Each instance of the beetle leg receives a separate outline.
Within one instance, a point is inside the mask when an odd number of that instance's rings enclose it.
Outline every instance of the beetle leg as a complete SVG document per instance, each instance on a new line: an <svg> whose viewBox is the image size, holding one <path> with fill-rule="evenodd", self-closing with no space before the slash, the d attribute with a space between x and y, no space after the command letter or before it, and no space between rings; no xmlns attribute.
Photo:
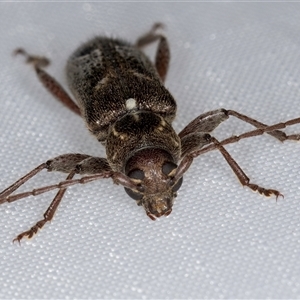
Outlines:
<svg viewBox="0 0 300 300"><path fill-rule="evenodd" d="M266 189L256 184L250 183L250 180L241 168L237 163L220 143L218 140L213 137L212 136L211 140L215 145L217 148L221 153L226 160L229 165L238 178L240 182L243 186L247 186L254 191L258 191L259 193L268 197L272 195L272 194L276 196L276 200L279 196L283 196L279 191L272 189Z"/></svg>
<svg viewBox="0 0 300 300"><path fill-rule="evenodd" d="M200 149L206 145L211 144L211 137L208 133L198 132L194 132L196 133L191 133L181 138L181 156L182 158L193 152L198 149Z"/></svg>
<svg viewBox="0 0 300 300"><path fill-rule="evenodd" d="M208 112L201 115L196 118L191 122L179 133L179 137L182 138L186 135L195 132L210 132L214 130L220 123L227 120L231 115L260 129L271 127L267 125L249 117L232 110L219 109L212 111ZM277 129L271 131L269 130L263 131L281 141L290 140L300 140L300 134L296 134L288 135L284 132Z"/></svg>
<svg viewBox="0 0 300 300"><path fill-rule="evenodd" d="M203 134L201 140L201 133L198 134L194 133L186 134L191 130L197 128L197 125L201 126L196 121L190 129L188 127L196 120L201 118L198 117L187 126L181 133L183 135L182 140L185 148L184 155L177 169L173 180L176 181L180 179L188 169L192 163L194 158L209 151L217 149L220 151L242 184L247 186L253 190L258 192L266 196L273 194L277 197L282 196L277 190L269 189L265 189L255 184L252 184L247 176L223 146L232 143L240 141L241 139L253 137L261 135L265 133L272 133L283 132L279 130L291 125L300 124L300 118L297 118L287 121L249 131L238 136L233 136L220 142L208 134ZM193 135L198 138L199 146L191 140L190 148L189 152L189 143L185 142L185 138L188 142ZM300 134L288 135L286 139L299 140ZM206 144L212 144L205 147L201 149ZM204 142L206 138L207 142Z"/></svg>
<svg viewBox="0 0 300 300"><path fill-rule="evenodd" d="M211 147L213 149L218 149L226 160L229 165L238 178L240 182L243 186L247 186L254 191L258 191L261 194L265 196L271 196L272 194L276 196L276 200L279 196L283 196L279 191L272 189L266 189L256 184L250 183L250 180L241 168L237 163L231 156L218 140L208 134L203 135L203 146L206 139L206 144L214 143L212 145L207 147L207 148ZM188 154L186 151L187 154L182 160L177 169L175 175L173 179L174 181L178 181L188 169L192 163L194 158L198 156L197 154L201 152L200 150Z"/></svg>
<svg viewBox="0 0 300 300"><path fill-rule="evenodd" d="M60 188L50 205L44 214L44 218L38 222L28 230L18 235L13 241L13 242L18 241L20 245L20 242L23 237L32 238L38 231L40 229L44 226L46 222L51 221L60 203L67 188ZM74 178L75 172L71 172L66 179L67 180Z"/></svg>
<svg viewBox="0 0 300 300"><path fill-rule="evenodd" d="M159 40L159 44L157 49L155 61L155 66L158 73L162 81L164 82L167 74L170 58L170 51L167 39L163 35L156 32L157 29L162 28L163 28L163 24L159 23L155 23L150 31L141 37L137 40L136 45L139 49L149 44L158 40Z"/></svg>
<svg viewBox="0 0 300 300"><path fill-rule="evenodd" d="M152 27L150 31L138 38L135 44L138 48L141 48L150 44L153 42L157 41L161 36L161 35L156 33L157 29L162 29L164 28L164 24L160 23L155 23Z"/></svg>
<svg viewBox="0 0 300 300"><path fill-rule="evenodd" d="M7 202L12 202L21 198L16 199L12 200L8 197L22 185L37 174L44 169L46 169L49 171L56 171L60 172L69 173L74 170L77 164L88 157L88 155L78 154L64 154L50 160L40 165L18 180L6 189L0 193L0 204ZM22 197L23 198L26 196Z"/></svg>
<svg viewBox="0 0 300 300"><path fill-rule="evenodd" d="M232 110L227 110L227 114L235 117L245 122L249 123L257 128L264 128L269 126L249 117ZM266 132L270 135L271 135L280 141L291 140L300 140L300 134L290 135L288 135L282 131L278 130L273 130L275 131Z"/></svg>
<svg viewBox="0 0 300 300"><path fill-rule="evenodd" d="M229 118L226 110L224 109L220 109L212 111L202 114L189 123L179 134L179 136L181 139L186 136L193 133L198 132L207 133L211 132L223 122Z"/></svg>
<svg viewBox="0 0 300 300"><path fill-rule="evenodd" d="M111 171L111 170L106 159L102 158L95 157L91 157L86 155L76 154L66 154L68 155L63 155L51 160L46 163L49 171L54 171L70 172L66 180L67 181L72 179L76 173L83 174L92 174L107 173ZM36 223L35 225L28 230L18 235L14 240L20 242L22 238L26 236L26 237L30 238L34 235L49 221L51 221L60 203L67 188L65 185L64 187L60 188L55 197L48 208L44 214L44 218Z"/></svg>
<svg viewBox="0 0 300 300"><path fill-rule="evenodd" d="M36 196L54 189L59 189L59 190L44 215L44 218L38 222L30 229L18 235L14 240L20 242L23 237L31 238L40 229L44 226L46 222L51 221L62 199L67 187L77 184L84 184L93 181L105 178L113 178L114 183L123 185L125 187L138 191L143 191L143 187L138 185L128 177L122 173L113 171L109 165L107 159L80 154L64 154L48 161L42 164L27 174L1 193L0 194L0 204L7 202L11 202L30 196ZM60 183L39 188L31 191L13 195L9 195L12 193L23 184L43 169L47 169L49 171L57 171L67 173L69 173L65 181L60 182ZM75 174L92 174L92 175L72 180Z"/></svg>
<svg viewBox="0 0 300 300"><path fill-rule="evenodd" d="M221 141L219 144L223 146L228 144L235 143L243 139L258 136L263 134L266 133L278 131L285 128L296 124L300 124L300 118L296 118L287 121L271 125L272 126L267 126L263 128L255 129L244 133L240 135L235 135ZM186 156L191 156L194 158L205 153L216 149L217 148L215 144L211 144L201 149L196 150ZM300 134L293 134L288 136L287 136L289 140L299 140Z"/></svg>
<svg viewBox="0 0 300 300"><path fill-rule="evenodd" d="M260 129L269 128L270 126L255 120L245 115L239 113L233 110L227 110L222 108L205 113L199 116L191 122L179 133L179 137L182 138L186 135L195 132L211 132L223 122L229 118L229 116L233 116ZM296 140L296 141L300 140L300 134L294 134L288 135L284 132L280 130L276 129L271 131L269 130L265 130L266 133L271 135L280 141L283 142L287 140Z"/></svg>
<svg viewBox="0 0 300 300"><path fill-rule="evenodd" d="M66 154L57 157L46 162L40 165L24 176L17 181L1 193L0 194L0 204L7 202L12 202L26 197L30 195L37 195L41 193L46 191L51 190L51 186L46 187L40 191L36 190L29 192L11 196L10 195L22 185L38 173L44 169L46 169L49 171L57 171L69 173L69 174L66 180L72 179L77 172L76 166L80 163L78 162L86 161L89 157L88 155L76 154ZM38 222L29 230L24 232L17 236L14 240L19 242L25 236L30 238L37 233L38 229L42 228L46 222L51 221L58 206L61 201L66 190L66 187L61 187L47 210L44 215L44 219L43 219Z"/></svg>
<svg viewBox="0 0 300 300"><path fill-rule="evenodd" d="M26 58L26 62L33 64L34 68L39 79L44 86L52 95L66 106L76 114L81 115L79 108L75 102L71 98L64 89L53 77L42 69L47 66L50 62L47 58L43 57L29 55L24 49L16 49L14 52L15 55L20 54L24 55Z"/></svg>
<svg viewBox="0 0 300 300"><path fill-rule="evenodd" d="M6 199L8 199L7 197L20 187L22 185L41 171L46 168L46 163L43 163L18 180L10 186L4 190L0 193L0 204L1 204L5 202L13 202Z"/></svg>
<svg viewBox="0 0 300 300"><path fill-rule="evenodd" d="M169 65L170 57L170 53L169 46L167 40L163 35L162 37L161 35L160 40L156 54L155 65L158 73L163 82L165 81Z"/></svg>

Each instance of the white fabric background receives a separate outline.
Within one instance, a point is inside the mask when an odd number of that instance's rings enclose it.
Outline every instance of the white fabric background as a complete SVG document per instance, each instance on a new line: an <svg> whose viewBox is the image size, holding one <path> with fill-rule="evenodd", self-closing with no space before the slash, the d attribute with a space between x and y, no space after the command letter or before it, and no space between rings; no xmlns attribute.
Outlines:
<svg viewBox="0 0 300 300"><path fill-rule="evenodd" d="M176 298L300 298L300 144L293 142L281 143L269 136L261 136L228 146L228 150L254 182L266 187L279 189L285 196L276 203L275 198L265 198L242 187L221 155L215 151L197 158L186 175L171 215L153 222L145 214L125 193L122 187L114 186L109 179L69 189L53 220L34 239L22 241L21 247L11 242L14 237L41 219L55 192L0 206L0 298L45 298L121 298L125 299ZM292 3L37 3L1 3L0 8L0 91L1 95L0 186L2 190L37 165L60 154L74 152L105 156L104 150L86 130L83 121L52 98L39 83L32 69L25 64L22 57L13 58L11 54L17 46L52 59L52 65L47 69L65 88L64 65L69 55L80 43L98 34L126 37L132 41L145 32L157 21L165 22L172 53L171 65L166 85L178 101L178 115L174 125L177 132L200 113L222 107L236 110L264 122L271 124L300 116L300 4ZM241 121L230 119L216 130L215 136L221 139L253 129ZM23 191L63 180L66 175L44 172L21 189ZM287 132L300 132L300 126L295 126Z"/></svg>

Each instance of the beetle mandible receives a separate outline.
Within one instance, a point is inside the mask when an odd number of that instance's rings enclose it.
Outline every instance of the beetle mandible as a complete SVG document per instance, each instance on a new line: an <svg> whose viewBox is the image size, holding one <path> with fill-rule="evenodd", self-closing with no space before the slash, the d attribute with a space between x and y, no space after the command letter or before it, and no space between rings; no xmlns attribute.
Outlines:
<svg viewBox="0 0 300 300"><path fill-rule="evenodd" d="M18 235L14 240L19 242L24 237L31 238L46 222L51 220L67 188L72 185L105 178L112 178L113 182L124 186L126 193L145 209L147 215L153 220L171 213L174 199L182 183L183 176L195 158L201 154L215 149L219 150L243 185L266 196L282 196L278 190L264 188L251 182L247 176L227 151L223 145L266 133L281 141L290 140L300 140L300 134L286 135L281 129L300 122L300 117L270 126L232 110L219 109L202 114L192 121L177 135L171 124L176 114L176 102L164 85L170 59L170 52L167 38L156 30L164 26L157 22L149 32L142 36L133 45L122 40L103 37L96 37L79 47L70 57L67 63L66 71L69 87L75 98L76 103L55 79L43 69L49 64L48 58L31 55L21 48L14 52L25 56L28 63L32 64L39 79L49 92L70 109L85 120L88 130L105 146L107 158L94 157L84 154L64 154L49 160L37 167L0 193L0 203L11 202L31 195L35 196L54 189L59 189L41 221L37 222L32 228ZM59 183L14 195L10 195L23 184L44 169L68 173L66 180ZM210 134L218 125L229 118L233 116L257 128L238 136L232 136L220 142ZM142 51L143 47L156 41L158 45L154 65ZM78 179L72 179L75 174L86 175Z"/></svg>

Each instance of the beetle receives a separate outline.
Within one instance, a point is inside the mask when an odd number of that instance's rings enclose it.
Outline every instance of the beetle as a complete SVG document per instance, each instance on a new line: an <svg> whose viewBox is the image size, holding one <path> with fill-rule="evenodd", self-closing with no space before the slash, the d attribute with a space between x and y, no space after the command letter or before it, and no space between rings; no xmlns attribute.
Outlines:
<svg viewBox="0 0 300 300"><path fill-rule="evenodd" d="M281 129L300 122L300 117L270 126L232 110L219 109L202 114L192 121L178 134L171 127L176 114L176 102L164 85L170 59L170 50L166 37L157 31L164 26L156 22L148 33L142 36L133 44L120 39L115 39L101 36L94 38L80 46L70 57L67 63L66 72L69 87L76 101L74 101L59 83L43 69L51 62L47 58L31 55L22 49L17 49L14 54L22 54L33 67L39 79L46 89L68 108L84 119L88 129L106 149L106 158L95 157L84 154L64 154L44 162L6 189L0 195L0 203L11 202L31 195L35 196L54 189L58 189L57 194L41 220L30 229L18 235L14 240L20 242L23 237L31 238L47 222L51 220L68 186L85 183L104 178L112 178L114 183L122 185L128 195L136 201L138 205L143 206L147 215L153 220L171 213L175 197L182 183L184 174L197 156L215 149L219 150L243 185L266 196L283 196L280 192L274 189L266 189L250 181L247 176L227 151L223 145L266 133L281 141L290 140L300 140L300 134L286 135ZM51 171L68 173L66 180L59 183L14 195L10 195L28 180L44 169ZM257 128L238 136L232 136L220 142L210 134L218 126L231 116L251 124ZM141 49L156 40L158 44L154 65ZM84 175L78 179L72 179L76 174Z"/></svg>

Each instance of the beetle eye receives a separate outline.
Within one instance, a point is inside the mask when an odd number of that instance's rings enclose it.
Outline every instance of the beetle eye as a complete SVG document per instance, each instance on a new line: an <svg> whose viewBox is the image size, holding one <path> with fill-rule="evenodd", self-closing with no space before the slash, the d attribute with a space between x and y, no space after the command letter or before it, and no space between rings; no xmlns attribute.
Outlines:
<svg viewBox="0 0 300 300"><path fill-rule="evenodd" d="M131 171L126 175L129 177L133 179L143 180L145 176L144 172L142 170L138 169L135 169Z"/></svg>
<svg viewBox="0 0 300 300"><path fill-rule="evenodd" d="M171 162L167 162L165 163L164 163L162 167L162 171L165 175L169 175L171 171L173 171L176 167L177 169L177 165L175 163Z"/></svg>
<svg viewBox="0 0 300 300"><path fill-rule="evenodd" d="M183 177L181 177L176 184L172 187L172 191L175 192L179 190L181 186L183 181Z"/></svg>
<svg viewBox="0 0 300 300"><path fill-rule="evenodd" d="M135 170L132 170L126 175L130 178L139 180L143 180L145 176L144 172L142 170L138 169L133 169ZM128 188L124 188L126 193L133 199L136 200L141 200L143 196L143 195Z"/></svg>
<svg viewBox="0 0 300 300"><path fill-rule="evenodd" d="M124 188L126 193L133 199L136 200L141 200L143 197L143 195L139 193L135 192L128 188Z"/></svg>

